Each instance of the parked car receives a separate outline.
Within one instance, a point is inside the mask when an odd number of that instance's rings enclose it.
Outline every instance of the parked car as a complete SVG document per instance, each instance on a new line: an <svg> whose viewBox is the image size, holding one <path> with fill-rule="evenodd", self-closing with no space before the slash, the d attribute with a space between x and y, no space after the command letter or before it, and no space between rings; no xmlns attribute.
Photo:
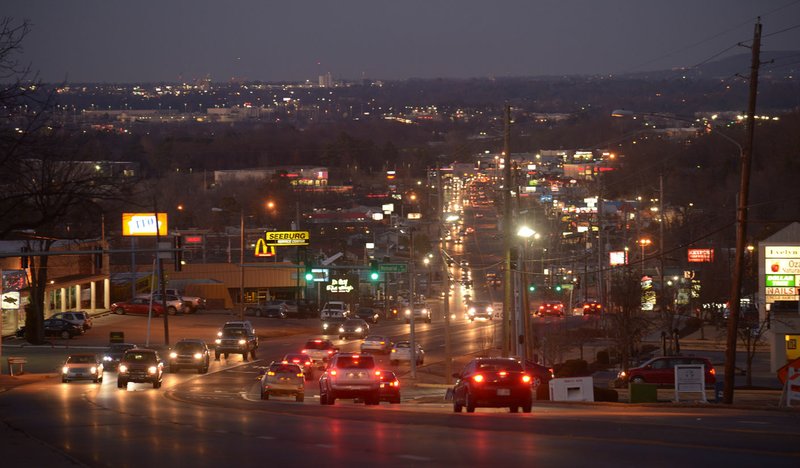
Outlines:
<svg viewBox="0 0 800 468"><path fill-rule="evenodd" d="M43 321L44 336L55 336L64 339L70 339L76 336L78 336L84 333L83 328L75 324L62 319L54 319L50 318ZM18 336L24 336L25 327L21 327L19 331L17 332Z"/></svg>
<svg viewBox="0 0 800 468"><path fill-rule="evenodd" d="M127 389L128 382L143 383L152 383L153 388L160 388L163 380L163 372L164 364L157 350L138 348L134 348L125 352L120 362L118 369L118 379L117 384L119 389Z"/></svg>
<svg viewBox="0 0 800 468"><path fill-rule="evenodd" d="M518 412L521 406L523 412L529 413L532 408L532 377L525 372L521 363L514 358L475 358L467 364L461 372L452 374L457 380L453 388L453 412L460 413L464 407L471 414L477 407L508 407L511 413Z"/></svg>
<svg viewBox="0 0 800 468"><path fill-rule="evenodd" d="M381 371L380 378L380 401L387 401L393 404L398 404L401 402L400 387L400 383L394 372L390 371Z"/></svg>
<svg viewBox="0 0 800 468"><path fill-rule="evenodd" d="M82 311L72 311L68 312L61 312L53 314L50 318L61 319L68 321L77 325L81 327L85 331L91 329L93 324L90 316L86 312Z"/></svg>
<svg viewBox="0 0 800 468"><path fill-rule="evenodd" d="M261 304L250 305L245 308L245 315L253 315L257 317L279 318L283 319L288 317L289 311L285 301L271 301Z"/></svg>
<svg viewBox="0 0 800 468"><path fill-rule="evenodd" d="M189 313L194 313L198 310L205 309L206 307L206 299L199 297L186 295L177 289L173 289L167 288L165 290L165 294L179 297L183 302L185 307L184 312Z"/></svg>
<svg viewBox="0 0 800 468"><path fill-rule="evenodd" d="M62 368L62 383L66 383L75 380L91 380L95 383L102 383L104 368L102 363L95 354L70 354L67 358Z"/></svg>
<svg viewBox="0 0 800 468"><path fill-rule="evenodd" d="M104 370L116 370L125 351L136 347L136 345L131 343L112 343L107 349L103 355Z"/></svg>
<svg viewBox="0 0 800 468"><path fill-rule="evenodd" d="M203 340L195 339L182 339L176 343L171 349L169 355L169 372L174 373L179 372L181 368L194 368L198 373L203 374L207 373L210 365L210 353L207 345Z"/></svg>
<svg viewBox="0 0 800 468"><path fill-rule="evenodd" d="M362 339L366 337L369 332L370 328L365 320L355 318L353 319L348 319L338 328L339 338L342 339L357 338Z"/></svg>
<svg viewBox="0 0 800 468"><path fill-rule="evenodd" d="M394 366L402 362L406 361L410 363L412 359L411 350L411 345L409 341L399 341L393 345L390 355L390 364ZM422 365L424 362L424 351L420 344L416 342L416 349L415 356L417 365Z"/></svg>
<svg viewBox="0 0 800 468"><path fill-rule="evenodd" d="M304 374L301 367L297 364L280 362L272 362L267 370L262 377L261 382L261 400L268 400L272 395L289 395L294 396L297 402L304 402Z"/></svg>
<svg viewBox="0 0 800 468"><path fill-rule="evenodd" d="M528 360L524 362L524 369L527 374L531 376L532 380L532 384L535 388L541 385L547 385L554 377L554 372L553 368L538 364L532 361Z"/></svg>
<svg viewBox="0 0 800 468"><path fill-rule="evenodd" d="M153 294L153 301L163 305L165 301L166 305L167 313L171 315L175 315L179 313L185 313L191 311L191 307L185 303L181 297L175 295L167 294L164 296L165 300L163 301L161 294Z"/></svg>
<svg viewBox="0 0 800 468"><path fill-rule="evenodd" d="M338 353L333 356L326 372L319 379L320 391L320 404L325 405L333 405L338 398L350 398L363 400L366 405L378 405L380 400L380 372L377 367L373 356L350 353Z"/></svg>
<svg viewBox="0 0 800 468"><path fill-rule="evenodd" d="M380 335L370 335L366 337L361 345L360 349L362 353L373 352L382 353L387 354L391 352L393 343L386 336Z"/></svg>
<svg viewBox="0 0 800 468"><path fill-rule="evenodd" d="M114 313L122 315L127 314L131 314L148 315L151 308L151 301L149 297L137 297L130 300L117 302L111 304L111 309ZM153 316L161 316L164 312L163 306L161 304L154 301L152 304L152 312Z"/></svg>
<svg viewBox="0 0 800 468"><path fill-rule="evenodd" d="M560 301L544 301L539 307L538 312L537 312L539 316L551 316L564 317L564 304Z"/></svg>
<svg viewBox="0 0 800 468"><path fill-rule="evenodd" d="M359 307L354 314L354 317L361 319L377 325L380 315L377 309L370 307Z"/></svg>
<svg viewBox="0 0 800 468"><path fill-rule="evenodd" d="M704 364L705 380L705 386L713 386L716 381L715 377L716 373L713 365L710 360L704 357L684 356L663 356L653 358L647 361L638 367L630 369L626 372L622 371L618 374L617 385L620 386L629 383L650 383L665 386L674 386L674 369L676 365L691 364Z"/></svg>

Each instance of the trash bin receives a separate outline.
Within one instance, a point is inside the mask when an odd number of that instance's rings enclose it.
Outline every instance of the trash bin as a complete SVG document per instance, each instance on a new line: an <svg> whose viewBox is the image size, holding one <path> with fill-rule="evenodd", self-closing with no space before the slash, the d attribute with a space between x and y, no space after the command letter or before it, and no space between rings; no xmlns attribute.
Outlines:
<svg viewBox="0 0 800 468"><path fill-rule="evenodd" d="M721 403L724 397L724 382L715 382L714 387L715 403Z"/></svg>

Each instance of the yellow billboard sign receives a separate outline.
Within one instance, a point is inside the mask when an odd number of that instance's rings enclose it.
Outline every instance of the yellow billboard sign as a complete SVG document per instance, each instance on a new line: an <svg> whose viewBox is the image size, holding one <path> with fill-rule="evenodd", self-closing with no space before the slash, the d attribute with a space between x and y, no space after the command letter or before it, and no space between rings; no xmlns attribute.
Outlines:
<svg viewBox="0 0 800 468"><path fill-rule="evenodd" d="M158 212L158 219L156 223L155 213L122 213L122 226L123 236L156 236L156 225L158 229L158 235L164 236L168 235L167 213Z"/></svg>
<svg viewBox="0 0 800 468"><path fill-rule="evenodd" d="M275 249L273 245L267 245L265 239L258 239L255 247L254 256L259 257L271 257L275 255Z"/></svg>
<svg viewBox="0 0 800 468"><path fill-rule="evenodd" d="M308 231L272 231L265 233L265 240L267 245L276 246L287 246L308 245L308 243L310 236Z"/></svg>

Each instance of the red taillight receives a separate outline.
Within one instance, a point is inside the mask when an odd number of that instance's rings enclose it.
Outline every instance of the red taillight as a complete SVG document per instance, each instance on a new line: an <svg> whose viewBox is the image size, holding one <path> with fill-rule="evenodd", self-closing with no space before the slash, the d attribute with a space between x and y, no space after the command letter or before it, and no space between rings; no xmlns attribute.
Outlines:
<svg viewBox="0 0 800 468"><path fill-rule="evenodd" d="M531 381L531 377L528 375L523 375L522 378L522 382L525 383L530 383Z"/></svg>
<svg viewBox="0 0 800 468"><path fill-rule="evenodd" d="M337 373L338 372L334 369L329 371L331 376L335 376Z"/></svg>
<svg viewBox="0 0 800 468"><path fill-rule="evenodd" d="M548 371L551 378L554 378L554 372L553 368L548 368Z"/></svg>
<svg viewBox="0 0 800 468"><path fill-rule="evenodd" d="M709 369L709 371L711 375L715 375L716 373L715 369L713 367Z"/></svg>
<svg viewBox="0 0 800 468"><path fill-rule="evenodd" d="M295 363L300 363L300 360L298 359L293 359L292 362Z"/></svg>
<svg viewBox="0 0 800 468"><path fill-rule="evenodd" d="M333 350L327 350L328 355L329 354L333 354Z"/></svg>
<svg viewBox="0 0 800 468"><path fill-rule="evenodd" d="M539 310L544 310L545 308L544 304L543 306L542 304L539 308Z"/></svg>
<svg viewBox="0 0 800 468"><path fill-rule="evenodd" d="M505 371L500 371L499 374L500 377L505 377L507 374L507 372Z"/></svg>
<svg viewBox="0 0 800 468"><path fill-rule="evenodd" d="M304 349L300 352L303 354L307 354L308 349L307 351L307 349Z"/></svg>
<svg viewBox="0 0 800 468"><path fill-rule="evenodd" d="M483 382L484 378L484 376L480 374L476 374L478 375L473 376L473 380L475 383L479 383Z"/></svg>
<svg viewBox="0 0 800 468"><path fill-rule="evenodd" d="M381 371L380 370L376 370L375 373L376 376L380 376L381 375Z"/></svg>

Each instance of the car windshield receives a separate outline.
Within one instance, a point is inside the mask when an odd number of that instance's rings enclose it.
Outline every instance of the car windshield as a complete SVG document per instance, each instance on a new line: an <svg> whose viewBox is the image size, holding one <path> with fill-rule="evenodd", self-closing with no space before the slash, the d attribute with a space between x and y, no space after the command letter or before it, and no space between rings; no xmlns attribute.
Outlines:
<svg viewBox="0 0 800 468"><path fill-rule="evenodd" d="M516 361L496 360L492 360L490 361L483 361L478 363L477 369L481 371L493 372L502 371L524 371L520 363Z"/></svg>
<svg viewBox="0 0 800 468"><path fill-rule="evenodd" d="M306 362L308 361L308 357L306 355L302 354L287 354L284 358L285 361L296 362Z"/></svg>
<svg viewBox="0 0 800 468"><path fill-rule="evenodd" d="M397 348L410 348L410 343L408 342L399 342L394 346Z"/></svg>
<svg viewBox="0 0 800 468"><path fill-rule="evenodd" d="M373 335L366 337L365 341L385 341L384 337L382 336Z"/></svg>
<svg viewBox="0 0 800 468"><path fill-rule="evenodd" d="M327 341L317 340L307 341L305 348L308 349L328 349L330 345Z"/></svg>
<svg viewBox="0 0 800 468"><path fill-rule="evenodd" d="M90 355L74 355L68 357L67 361L68 363L87 364L92 363L96 363L95 357Z"/></svg>
<svg viewBox="0 0 800 468"><path fill-rule="evenodd" d="M364 322L361 320L346 320L344 324L344 325L349 326L362 326Z"/></svg>
<svg viewBox="0 0 800 468"><path fill-rule="evenodd" d="M177 351L187 352L198 351L202 351L202 344L195 342L177 342L174 349Z"/></svg>
<svg viewBox="0 0 800 468"><path fill-rule="evenodd" d="M374 368L375 364L373 358L370 356L341 356L337 362L337 367L342 368L370 369Z"/></svg>
<svg viewBox="0 0 800 468"><path fill-rule="evenodd" d="M274 364L270 366L269 371L278 374L278 373L283 374L296 374L301 372L299 366L292 364Z"/></svg>
<svg viewBox="0 0 800 468"><path fill-rule="evenodd" d="M235 337L233 338L243 337L247 336L247 332L245 329L241 328L229 328L224 330L223 331L223 336L228 337Z"/></svg>
<svg viewBox="0 0 800 468"><path fill-rule="evenodd" d="M125 362L130 362L155 363L156 359L155 354L151 353L141 352L127 352L124 357Z"/></svg>
<svg viewBox="0 0 800 468"><path fill-rule="evenodd" d="M111 352L123 352L134 347L135 347L135 345L129 344L113 344L109 347L108 351Z"/></svg>

